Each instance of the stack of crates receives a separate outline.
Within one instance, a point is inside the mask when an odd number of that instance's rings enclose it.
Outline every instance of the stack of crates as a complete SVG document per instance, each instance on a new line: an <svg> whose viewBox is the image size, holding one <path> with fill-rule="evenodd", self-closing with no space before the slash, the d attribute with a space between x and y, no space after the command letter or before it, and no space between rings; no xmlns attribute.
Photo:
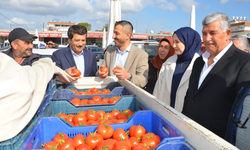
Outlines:
<svg viewBox="0 0 250 150"><path fill-rule="evenodd" d="M122 96L121 99L114 104L100 104L77 106L70 102L70 100L76 97L83 99L91 99L94 95L76 95L72 90L84 91L89 89L78 89L71 84L67 84L62 89L62 86L52 93L51 92L49 103L47 103L43 110L39 112L40 117L34 128L30 131L28 137L24 140L22 145L19 149L41 149L41 145L47 142L52 140L55 135L59 132L63 132L72 138L77 134L81 133L86 137L90 132L94 132L97 128L98 125L80 126L73 126L63 119L55 116L55 115L60 113L71 114L75 114L81 111L85 111L89 109L92 109L96 111L101 110L106 112L110 112L115 109L121 111L129 109L135 113L124 123L110 124L113 126L114 130L118 128L122 128L127 131L133 125L140 125L145 127L148 132L153 132L161 138L161 142L156 149L170 149L167 147L175 147L175 149L188 149L192 150L192 147L186 143L183 135L170 123L166 119L155 112L151 110L139 99L134 95L125 87L121 86L118 82L113 82L105 87L105 89L109 89L112 91L108 94L98 94L103 98L123 95ZM104 88L101 88L97 90L103 90Z"/></svg>

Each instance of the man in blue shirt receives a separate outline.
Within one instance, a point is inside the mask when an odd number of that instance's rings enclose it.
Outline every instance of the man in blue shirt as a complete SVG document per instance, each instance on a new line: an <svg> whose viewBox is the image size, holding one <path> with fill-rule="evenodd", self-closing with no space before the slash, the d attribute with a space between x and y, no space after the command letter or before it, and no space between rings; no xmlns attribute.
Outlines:
<svg viewBox="0 0 250 150"><path fill-rule="evenodd" d="M69 28L67 33L68 35L69 46L65 48L55 51L52 55L52 60L57 63L56 64L57 66L66 71L69 75L74 76L72 72L73 69L76 68L81 72L81 77L94 76L97 70L96 55L92 52L86 49L84 49L86 42L87 33L87 29L85 27L78 25L74 25Z"/></svg>
<svg viewBox="0 0 250 150"><path fill-rule="evenodd" d="M113 46L106 50L104 60L100 68L104 66L108 67L109 71L108 73L102 72L99 69L99 77L101 78L105 78L108 76L115 76L120 80L128 79L130 81L136 85L140 87L144 87L147 83L148 71L148 54L144 51L138 48L131 43L130 42L133 30L133 27L131 23L127 21L118 21L120 22L116 22L114 29L113 37L115 44L115 46Z"/></svg>

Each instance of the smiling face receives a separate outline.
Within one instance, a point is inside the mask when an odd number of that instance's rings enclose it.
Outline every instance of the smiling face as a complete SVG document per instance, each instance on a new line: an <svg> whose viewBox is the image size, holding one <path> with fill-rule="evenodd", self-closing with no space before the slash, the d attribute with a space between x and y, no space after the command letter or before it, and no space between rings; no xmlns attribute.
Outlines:
<svg viewBox="0 0 250 150"><path fill-rule="evenodd" d="M80 54L85 46L86 42L86 34L82 35L78 34L74 34L72 39L69 39L68 37L69 44L70 42L71 49L78 55Z"/></svg>
<svg viewBox="0 0 250 150"><path fill-rule="evenodd" d="M33 43L33 39L27 40L23 40L17 39L10 44L12 44L12 48L13 52L16 57L28 57L32 55Z"/></svg>
<svg viewBox="0 0 250 150"><path fill-rule="evenodd" d="M160 44L159 48L158 49L158 54L161 60L162 58L162 61L165 57L166 59L166 55L167 56L169 52L169 48L170 44L168 42L164 41L163 40Z"/></svg>
<svg viewBox="0 0 250 150"><path fill-rule="evenodd" d="M231 29L229 29L224 33L221 28L220 20L217 20L207 25L204 25L202 30L203 42L207 51L213 56L215 56L220 52L230 43Z"/></svg>
<svg viewBox="0 0 250 150"><path fill-rule="evenodd" d="M185 46L180 40L176 34L174 34L173 37L173 47L175 51L175 52L177 55L181 55L184 51L185 50Z"/></svg>
<svg viewBox="0 0 250 150"><path fill-rule="evenodd" d="M122 25L119 24L115 26L113 35L112 39L113 38L115 42L115 46L119 47L120 49L124 47L127 48L128 44L129 46L130 40L130 36L131 34L125 29L123 29Z"/></svg>

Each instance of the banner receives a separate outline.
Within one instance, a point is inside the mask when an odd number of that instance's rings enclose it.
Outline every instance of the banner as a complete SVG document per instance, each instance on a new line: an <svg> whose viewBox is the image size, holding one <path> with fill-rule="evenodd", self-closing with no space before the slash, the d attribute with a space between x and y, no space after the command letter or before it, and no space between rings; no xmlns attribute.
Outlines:
<svg viewBox="0 0 250 150"><path fill-rule="evenodd" d="M60 37L61 39L62 35L61 33L38 33L38 36L41 37L56 37L54 38Z"/></svg>

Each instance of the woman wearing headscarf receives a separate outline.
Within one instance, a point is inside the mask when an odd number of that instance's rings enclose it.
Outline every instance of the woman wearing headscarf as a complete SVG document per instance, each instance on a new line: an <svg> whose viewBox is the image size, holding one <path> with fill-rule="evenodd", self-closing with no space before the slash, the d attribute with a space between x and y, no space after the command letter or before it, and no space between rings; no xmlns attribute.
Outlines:
<svg viewBox="0 0 250 150"><path fill-rule="evenodd" d="M162 66L160 71L158 80L157 80L153 94L155 96L161 101L174 108L178 111L181 112L183 108L185 94L186 94L193 65L194 62L199 55L197 53L201 46L201 39L200 35L196 31L189 27L184 27L175 31L173 35L173 46L176 54L168 59Z"/></svg>
<svg viewBox="0 0 250 150"><path fill-rule="evenodd" d="M158 77L160 69L161 69L162 65L167 59L175 54L175 52L173 46L173 41L172 37L166 37L162 39L159 42L157 51L157 55L149 61L149 69L148 78L148 82L145 88L146 91L152 94Z"/></svg>

